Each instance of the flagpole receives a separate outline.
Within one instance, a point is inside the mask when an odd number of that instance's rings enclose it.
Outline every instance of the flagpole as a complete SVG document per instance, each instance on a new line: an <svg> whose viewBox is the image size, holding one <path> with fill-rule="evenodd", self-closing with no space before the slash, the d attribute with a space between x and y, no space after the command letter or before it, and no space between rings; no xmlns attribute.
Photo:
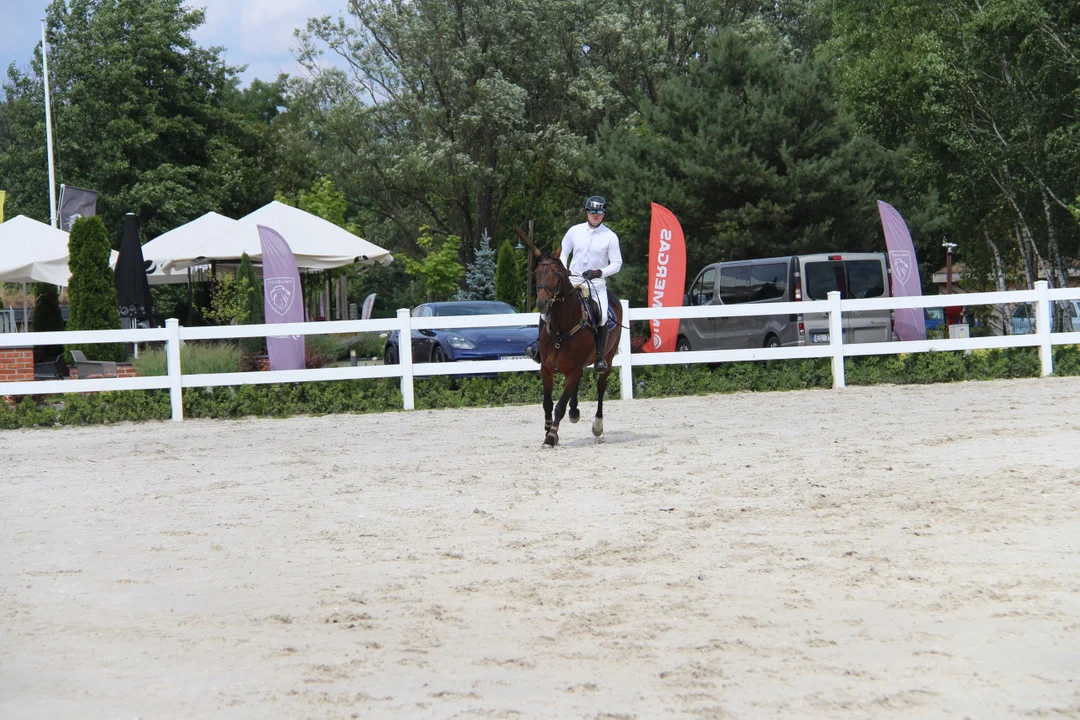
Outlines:
<svg viewBox="0 0 1080 720"><path fill-rule="evenodd" d="M50 216L51 226L57 227L55 184L55 177L51 120L51 109L46 39L46 20L42 18L42 53L45 108L49 178Z"/></svg>

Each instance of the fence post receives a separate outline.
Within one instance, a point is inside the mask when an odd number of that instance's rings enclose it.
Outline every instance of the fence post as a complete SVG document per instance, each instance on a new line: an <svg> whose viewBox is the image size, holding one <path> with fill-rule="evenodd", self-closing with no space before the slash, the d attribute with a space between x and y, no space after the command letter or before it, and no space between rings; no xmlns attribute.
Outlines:
<svg viewBox="0 0 1080 720"><path fill-rule="evenodd" d="M828 292L829 314L830 345L832 350L832 361L833 389L841 389L846 387L843 346L841 299L841 293L837 291Z"/></svg>
<svg viewBox="0 0 1080 720"><path fill-rule="evenodd" d="M622 317L625 322L625 327L621 331L618 351L621 387L621 399L626 400L633 399L633 388L631 354L631 337L629 315L629 303L625 299L620 301L622 308Z"/></svg>
<svg viewBox="0 0 1080 720"><path fill-rule="evenodd" d="M411 334L410 312L408 308L401 308L397 310L399 340L398 344L399 354L399 366L402 372L401 379L401 390L403 397L403 406L405 410L415 410L412 345Z"/></svg>
<svg viewBox="0 0 1080 720"><path fill-rule="evenodd" d="M1041 373L1044 377L1053 374L1053 366L1051 336L1051 310L1048 292L1049 288L1048 281L1035 281L1034 286L1037 296L1035 305L1036 325L1036 331L1039 341L1039 354L1041 362Z"/></svg>
<svg viewBox="0 0 1080 720"><path fill-rule="evenodd" d="M170 398L173 421L183 421L183 413L180 350L179 321L175 318L169 318L164 322L167 331L166 348L167 372L169 379Z"/></svg>

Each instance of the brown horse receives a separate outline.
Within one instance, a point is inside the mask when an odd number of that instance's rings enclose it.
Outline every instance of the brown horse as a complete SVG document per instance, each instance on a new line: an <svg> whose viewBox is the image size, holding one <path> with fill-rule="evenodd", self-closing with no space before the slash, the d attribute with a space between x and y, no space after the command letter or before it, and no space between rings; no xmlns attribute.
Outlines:
<svg viewBox="0 0 1080 720"><path fill-rule="evenodd" d="M543 444L553 447L558 444L559 425L569 405L569 418L572 423L578 422L580 415L578 408L578 387L585 367L596 360L596 330L585 318L581 293L571 283L568 271L557 256L549 251L541 253L535 251L538 256L536 271L537 295L536 302L543 318L540 326L539 346L544 394L545 428L546 436ZM609 368L597 375L598 404L592 431L598 442L603 442L603 401L614 355L620 341L622 318L622 307L615 295L608 290L608 300L616 319L616 327L609 333L603 353ZM556 371L563 374L565 381L563 392L553 412L552 390Z"/></svg>

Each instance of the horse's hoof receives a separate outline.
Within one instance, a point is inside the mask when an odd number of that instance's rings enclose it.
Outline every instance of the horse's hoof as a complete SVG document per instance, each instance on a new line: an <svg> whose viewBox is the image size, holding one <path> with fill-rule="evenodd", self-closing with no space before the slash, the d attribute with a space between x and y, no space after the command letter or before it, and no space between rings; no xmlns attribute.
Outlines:
<svg viewBox="0 0 1080 720"><path fill-rule="evenodd" d="M596 418L592 426L592 431L593 435L599 438L603 433L603 418Z"/></svg>
<svg viewBox="0 0 1080 720"><path fill-rule="evenodd" d="M548 431L545 439L544 444L551 447L555 447L558 443L558 433L557 428L554 427Z"/></svg>
<svg viewBox="0 0 1080 720"><path fill-rule="evenodd" d="M580 410L576 408L571 408L568 413L568 416L571 423L577 423L580 418Z"/></svg>
<svg viewBox="0 0 1080 720"><path fill-rule="evenodd" d="M595 438L595 444L602 444L606 443L606 439L605 436L601 435Z"/></svg>

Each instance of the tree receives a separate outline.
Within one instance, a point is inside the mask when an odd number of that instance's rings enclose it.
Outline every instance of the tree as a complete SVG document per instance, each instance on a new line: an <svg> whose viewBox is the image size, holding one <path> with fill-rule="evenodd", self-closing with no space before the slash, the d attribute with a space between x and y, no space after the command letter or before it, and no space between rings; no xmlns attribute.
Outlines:
<svg viewBox="0 0 1080 720"><path fill-rule="evenodd" d="M33 327L35 332L62 331L65 327L62 315L57 287L49 283L36 283L35 288L35 300L33 316Z"/></svg>
<svg viewBox="0 0 1080 720"><path fill-rule="evenodd" d="M386 0L361 0L349 4L351 18L311 20L302 38L305 44L302 59L310 63L314 80L294 83L293 119L299 140L320 155L337 183L372 212L373 216L390 224L398 246L415 257L422 253L414 229L423 225L444 236L463 239L458 261L467 262L485 235L497 237L506 217L514 225L546 201L544 196L566 197L585 148L585 136L574 129L602 111L595 106L597 78L585 72L585 31L579 3L483 0L464 4L438 0L403 3ZM347 63L350 75L334 70L318 72L316 41L323 41Z"/></svg>
<svg viewBox="0 0 1080 720"><path fill-rule="evenodd" d="M99 0L54 0L46 11L57 180L100 192L98 211L108 226L119 228L122 214L133 211L149 238L212 210L235 216L246 213L270 199L269 166L274 159L261 110L251 110L257 117L245 117L244 93L235 90L237 70L221 61L221 48L202 49L191 36L204 21L204 11L191 9L181 0L147 0L143 2L103 2ZM45 220L49 218L40 46L27 73L11 65L4 87L6 123L0 123L0 174L11 192L14 211Z"/></svg>
<svg viewBox="0 0 1080 720"><path fill-rule="evenodd" d="M784 52L781 43L729 29L718 32L709 43L706 61L691 63L687 75L667 80L656 89L656 102L644 102L633 121L604 129L599 140L599 151L591 176L609 182L617 229L623 239L624 258L646 258L650 201L664 205L680 219L687 241L689 277L708 262L842 249L849 251L884 250L874 200L897 193L899 157L857 133L853 119L839 110L830 70L825 63Z"/></svg>
<svg viewBox="0 0 1080 720"><path fill-rule="evenodd" d="M1080 190L1080 6L1065 0L916 0L884 4L863 0L838 0L834 4L836 36L832 44L837 55L843 55L843 90L863 126L890 148L909 143L915 150L914 168L941 191L949 238L960 245L958 255L972 270L974 284L1003 289L1013 276L1028 286L1043 273L1052 285L1066 285L1068 267L1078 256L1080 225L1069 210L1069 202Z"/></svg>
<svg viewBox="0 0 1080 720"><path fill-rule="evenodd" d="M69 283L70 312L67 331L120 329L117 297L112 269L109 263L110 248L104 223L100 217L93 216L75 221L69 235L69 266L72 274ZM127 356L124 344L100 344L80 345L68 345L67 350L79 349L90 359L121 361Z"/></svg>
<svg viewBox="0 0 1080 720"><path fill-rule="evenodd" d="M494 300L496 295L496 266L495 251L491 247L486 237L485 241L476 252L474 261L465 270L465 287L458 289L455 299L460 300Z"/></svg>
<svg viewBox="0 0 1080 720"><path fill-rule="evenodd" d="M509 304L521 311L525 306L523 301L525 293L522 270L518 254L509 240L504 240L500 245L497 258L497 264L494 279L495 289L494 293L495 299Z"/></svg>
<svg viewBox="0 0 1080 720"><path fill-rule="evenodd" d="M247 324L263 324L265 310L262 283L256 278L252 262L248 254L244 252L236 274L238 289L243 310L243 318L240 322ZM261 353L265 346L265 338L242 338L240 342L242 348L251 353Z"/></svg>
<svg viewBox="0 0 1080 720"><path fill-rule="evenodd" d="M431 301L448 299L458 287L462 277L463 269L456 259L460 238L453 236L445 236L440 242L429 228L421 228L421 234L417 241L418 245L427 253L421 262L404 257L406 273L421 280L424 286L427 300Z"/></svg>

